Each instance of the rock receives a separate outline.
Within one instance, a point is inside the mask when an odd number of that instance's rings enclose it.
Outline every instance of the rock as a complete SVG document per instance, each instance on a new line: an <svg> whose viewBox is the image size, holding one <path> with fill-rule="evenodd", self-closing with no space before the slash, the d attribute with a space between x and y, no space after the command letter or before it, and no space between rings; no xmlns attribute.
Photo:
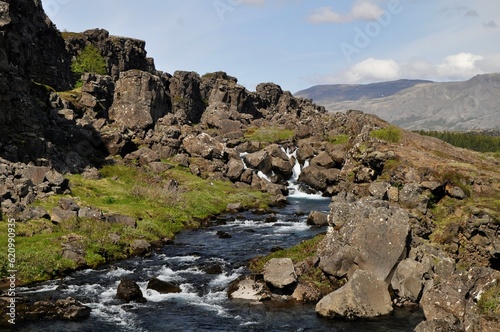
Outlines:
<svg viewBox="0 0 500 332"><path fill-rule="evenodd" d="M272 158L267 151L261 150L256 152L245 155L243 159L247 167L260 171L267 175L271 174L272 168Z"/></svg>
<svg viewBox="0 0 500 332"><path fill-rule="evenodd" d="M465 199L467 196L463 189L457 186L452 186L454 185L447 184L445 187L446 194L451 197L454 198L461 200Z"/></svg>
<svg viewBox="0 0 500 332"><path fill-rule="evenodd" d="M387 196L389 201L392 202L399 202L399 189L396 187L390 187L387 191Z"/></svg>
<svg viewBox="0 0 500 332"><path fill-rule="evenodd" d="M297 301L309 303L317 303L321 298L321 292L316 288L310 285L302 284L304 283L299 283L295 289L292 295L292 298Z"/></svg>
<svg viewBox="0 0 500 332"><path fill-rule="evenodd" d="M332 199L329 221L334 225L339 225L337 230L329 232L318 248L318 254L320 258L319 266L326 273L338 277L342 277L358 269L368 270L381 280L385 280L391 272L405 252L408 234L410 229L408 213L399 207L389 206L388 202L374 199L369 197L358 199L350 195L340 194Z"/></svg>
<svg viewBox="0 0 500 332"><path fill-rule="evenodd" d="M66 188L69 182L64 176L55 170L52 169L45 173L45 177L47 180L50 186L57 186L62 188Z"/></svg>
<svg viewBox="0 0 500 332"><path fill-rule="evenodd" d="M77 211L81 208L79 206L74 200L66 198L61 198L58 203L59 207L64 210L66 211L70 211L79 212Z"/></svg>
<svg viewBox="0 0 500 332"><path fill-rule="evenodd" d="M238 299L254 301L259 301L266 300L271 298L271 293L265 282L262 280L256 280L251 276L246 276L235 280L237 281L232 282L228 288L228 297L232 299Z"/></svg>
<svg viewBox="0 0 500 332"><path fill-rule="evenodd" d="M129 227L136 228L137 226L137 222L135 218L128 216L117 214L113 214L106 217L107 221L111 223L116 223L125 225Z"/></svg>
<svg viewBox="0 0 500 332"><path fill-rule="evenodd" d="M243 206L241 202L237 203L228 204L226 207L226 211L230 213L234 213L243 211Z"/></svg>
<svg viewBox="0 0 500 332"><path fill-rule="evenodd" d="M151 247L150 243L145 240L134 240L130 245L130 250L131 254L140 256L149 253Z"/></svg>
<svg viewBox="0 0 500 332"><path fill-rule="evenodd" d="M415 302L419 299L424 283L424 275L427 271L426 267L423 264L412 259L406 259L398 264L391 281L391 285L396 294L399 298Z"/></svg>
<svg viewBox="0 0 500 332"><path fill-rule="evenodd" d="M199 74L194 72L180 71L176 71L170 79L169 82L169 89L172 100L172 111L188 123L199 123L206 107L200 90L201 80Z"/></svg>
<svg viewBox="0 0 500 332"><path fill-rule="evenodd" d="M388 199L388 190L391 186L389 183L385 182L372 182L369 186L368 191L369 189L369 193L375 198L381 200Z"/></svg>
<svg viewBox="0 0 500 332"><path fill-rule="evenodd" d="M122 279L118 285L116 297L119 299L123 300L127 303L133 301L137 302L142 303L146 302L146 300L143 296L143 294L140 288L137 283L131 280L127 279Z"/></svg>
<svg viewBox="0 0 500 332"><path fill-rule="evenodd" d="M322 298L316 305L316 313L324 317L339 317L348 319L363 318L371 318L389 314L393 311L391 299L386 283L370 272L365 270L357 270L346 284L339 289Z"/></svg>
<svg viewBox="0 0 500 332"><path fill-rule="evenodd" d="M409 208L416 208L423 212L427 210L428 198L425 194L424 196L422 188L420 185L413 183L406 183L403 187L399 192L399 202L405 206Z"/></svg>
<svg viewBox="0 0 500 332"><path fill-rule="evenodd" d="M310 164L313 165L319 166L325 168L331 168L335 167L336 164L330 156L326 151L321 151L319 154L310 161Z"/></svg>
<svg viewBox="0 0 500 332"><path fill-rule="evenodd" d="M273 287L281 289L292 285L297 282L297 277L293 263L290 258L273 258L266 263L263 273L265 281L273 286Z"/></svg>
<svg viewBox="0 0 500 332"><path fill-rule="evenodd" d="M202 269L204 272L210 275L216 275L221 274L224 272L223 267L219 264L211 264L204 266Z"/></svg>
<svg viewBox="0 0 500 332"><path fill-rule="evenodd" d="M300 164L304 164L306 160L313 158L315 154L314 151L313 147L308 143L300 143L297 152L297 158Z"/></svg>
<svg viewBox="0 0 500 332"><path fill-rule="evenodd" d="M340 170L336 169L326 169L315 165L311 165L304 168L301 173L299 177L298 181L306 184L312 188L324 192L328 186L337 184L340 180Z"/></svg>
<svg viewBox="0 0 500 332"><path fill-rule="evenodd" d="M208 160L217 159L223 159L225 156L225 148L223 144L213 139L209 134L203 133L197 136L191 135L187 136L183 141L183 146L187 153L193 157L201 157Z"/></svg>
<svg viewBox="0 0 500 332"><path fill-rule="evenodd" d="M223 239L228 239L233 237L228 233L223 231L222 231L217 231L216 235L220 238Z"/></svg>
<svg viewBox="0 0 500 332"><path fill-rule="evenodd" d="M182 291L179 286L176 285L170 282L164 281L157 278L153 278L148 282L147 287L147 289L151 289L156 291L162 294L175 293L179 293Z"/></svg>
<svg viewBox="0 0 500 332"><path fill-rule="evenodd" d="M360 167L355 170L354 182L357 183L368 183L372 182L375 177L376 172L372 169L368 167Z"/></svg>
<svg viewBox="0 0 500 332"><path fill-rule="evenodd" d="M110 120L115 121L134 131L137 130L144 130L154 126L157 120L167 114L170 110L169 101L167 97L165 85L161 78L150 73L138 70L129 70L120 74L120 77L116 84L113 104L109 110L109 116Z"/></svg>
<svg viewBox="0 0 500 332"><path fill-rule="evenodd" d="M328 226L328 214L323 212L317 211L311 211L308 217L307 222L308 225L317 226Z"/></svg>
<svg viewBox="0 0 500 332"><path fill-rule="evenodd" d="M228 170L226 174L226 175L231 181L235 182L239 180L244 170L244 164L242 160L233 158L228 162Z"/></svg>
<svg viewBox="0 0 500 332"><path fill-rule="evenodd" d="M463 332L464 329L459 323L450 325L446 320L435 319L428 321L423 321L415 327L414 332ZM485 330L480 330L483 331Z"/></svg>
<svg viewBox="0 0 500 332"><path fill-rule="evenodd" d="M101 221L105 220L105 218L103 212L95 208L91 207L81 207L78 211L78 217L80 218L89 219L97 221Z"/></svg>
<svg viewBox="0 0 500 332"><path fill-rule="evenodd" d="M77 212L75 211L68 210L64 210L58 207L56 207L52 209L51 214L51 221L56 224L58 224L69 221L76 220L77 216Z"/></svg>

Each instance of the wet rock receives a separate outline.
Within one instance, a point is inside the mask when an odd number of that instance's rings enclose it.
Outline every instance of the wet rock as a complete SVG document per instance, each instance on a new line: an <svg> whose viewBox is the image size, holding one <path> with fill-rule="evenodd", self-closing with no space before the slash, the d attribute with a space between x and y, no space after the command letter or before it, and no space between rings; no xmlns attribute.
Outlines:
<svg viewBox="0 0 500 332"><path fill-rule="evenodd" d="M326 151L321 151L319 154L310 161L310 164L313 165L319 166L325 168L331 168L335 166L336 164L330 156Z"/></svg>
<svg viewBox="0 0 500 332"><path fill-rule="evenodd" d="M240 201L239 203L235 203L229 204L226 206L226 211L230 213L234 213L243 211L243 205Z"/></svg>
<svg viewBox="0 0 500 332"><path fill-rule="evenodd" d="M117 289L116 298L123 300L127 303L133 301L141 303L147 302L146 301L140 288L137 283L131 280L127 279L122 279L119 284Z"/></svg>
<svg viewBox="0 0 500 332"><path fill-rule="evenodd" d="M328 226L328 214L323 212L317 211L311 211L307 219L307 223L308 225L317 226Z"/></svg>
<svg viewBox="0 0 500 332"><path fill-rule="evenodd" d="M220 238L223 239L225 239L232 238L232 237L229 233L222 231L217 231L216 235Z"/></svg>
<svg viewBox="0 0 500 332"><path fill-rule="evenodd" d="M273 286L273 287L281 289L285 287L291 286L297 282L297 277L293 263L290 258L274 258L269 261L265 265L263 274L265 281Z"/></svg>
<svg viewBox="0 0 500 332"><path fill-rule="evenodd" d="M211 264L204 266L202 269L204 272L210 275L216 275L221 274L224 272L223 267L219 264Z"/></svg>
<svg viewBox="0 0 500 332"><path fill-rule="evenodd" d="M340 179L340 170L336 169L326 169L315 165L311 165L304 168L301 173L298 180L300 182L302 182L314 189L324 192L328 186L337 184Z"/></svg>
<svg viewBox="0 0 500 332"><path fill-rule="evenodd" d="M232 299L240 299L254 301L259 301L266 300L271 298L271 293L265 282L262 280L257 280L252 276L246 276L238 279L230 284L228 288L228 297Z"/></svg>
<svg viewBox="0 0 500 332"><path fill-rule="evenodd" d="M147 289L151 289L156 291L162 294L176 293L180 293L182 291L179 286L176 285L170 282L164 281L157 278L153 278L148 282L147 287Z"/></svg>
<svg viewBox="0 0 500 332"><path fill-rule="evenodd" d="M264 150L261 150L256 152L248 154L243 157L244 162L248 167L262 172L267 175L271 173L272 169L272 159L268 152Z"/></svg>
<svg viewBox="0 0 500 332"><path fill-rule="evenodd" d="M140 255L138 256L144 255L149 253L151 249L151 247L150 243L145 240L134 240L130 245L130 250L131 254L136 255Z"/></svg>
<svg viewBox="0 0 500 332"><path fill-rule="evenodd" d="M389 314L393 311L390 295L386 283L370 272L365 270L357 270L346 284L339 289L322 298L316 305L316 312L323 317L339 317L348 319L363 318L371 318Z"/></svg>

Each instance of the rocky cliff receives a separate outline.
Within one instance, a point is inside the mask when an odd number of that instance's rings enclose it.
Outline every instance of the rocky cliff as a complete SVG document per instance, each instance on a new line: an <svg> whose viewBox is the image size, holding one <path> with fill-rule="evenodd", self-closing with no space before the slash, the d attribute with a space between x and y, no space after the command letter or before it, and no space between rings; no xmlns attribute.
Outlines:
<svg viewBox="0 0 500 332"><path fill-rule="evenodd" d="M221 180L235 188L259 190L272 196L276 205L285 204L295 170L299 168L298 186L304 191L332 197L331 212L326 221L329 231L313 258L287 267L290 273L305 292L297 291L296 296L316 299L318 313L325 316L351 318L376 316L391 313L394 304L417 303L422 306L429 322L422 325L420 331L442 324L458 330L472 324L478 330L493 319L478 308L479 295L496 284L500 258L499 226L500 174L496 157L455 148L438 140L402 130L374 116L357 111L331 114L309 100L295 97L275 83L262 83L252 92L239 85L237 79L223 72L208 73L202 76L194 72L178 71L170 74L157 71L152 60L147 58L144 41L110 35L106 30L95 30L61 35L44 15L39 0L0 1L1 18L0 63L2 67L0 123L0 193L2 213L19 221L48 220L57 228L69 220L122 222L133 228L138 225L135 219L63 199L50 212L32 202L53 199L63 194L71 195L71 184L65 176L80 173L84 179L99 180L101 166L114 163L159 176L174 167L182 168L198 179ZM68 90L73 78L70 69L71 60L89 43L95 46L106 59L108 75L84 74L81 88ZM87 266L84 235L67 235L60 254L80 267ZM300 278L309 270L319 272L319 278L341 286L329 294L310 296L306 292L322 293ZM440 295L458 301L456 306L435 303ZM180 184L172 180L158 191L165 194ZM135 241L147 252L150 244L142 238ZM151 186L162 181L152 175L146 178ZM453 293L455 286L463 284L463 292ZM132 254L139 251L131 245L125 249ZM367 283L377 286L366 293ZM106 261L104 252L100 262Z"/></svg>

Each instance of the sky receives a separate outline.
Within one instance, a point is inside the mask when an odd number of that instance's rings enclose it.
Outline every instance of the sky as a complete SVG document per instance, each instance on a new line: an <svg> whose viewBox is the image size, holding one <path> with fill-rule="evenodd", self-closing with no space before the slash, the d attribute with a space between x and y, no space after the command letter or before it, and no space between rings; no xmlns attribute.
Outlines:
<svg viewBox="0 0 500 332"><path fill-rule="evenodd" d="M201 75L221 70L238 79L238 83L253 91L256 85L263 82L273 82L292 93L320 84L358 84L405 79L425 79L437 81L466 80L478 74L500 72L500 1L494 0L246 0L41 0L46 13L61 31L81 32L93 28L107 29L112 35L125 36L145 40L148 56L154 58L157 69L172 74L178 70L195 71Z"/></svg>

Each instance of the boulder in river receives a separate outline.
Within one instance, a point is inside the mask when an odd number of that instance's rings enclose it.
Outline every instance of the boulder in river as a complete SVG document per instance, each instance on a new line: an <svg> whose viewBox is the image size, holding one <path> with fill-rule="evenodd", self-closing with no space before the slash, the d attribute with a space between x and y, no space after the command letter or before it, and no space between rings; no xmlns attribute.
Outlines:
<svg viewBox="0 0 500 332"><path fill-rule="evenodd" d="M133 301L141 303L147 302L146 301L140 288L137 283L129 279L122 279L119 285L118 285L116 297L127 302Z"/></svg>
<svg viewBox="0 0 500 332"><path fill-rule="evenodd" d="M156 278L153 278L148 282L147 289L151 289L156 291L162 294L175 293L180 293L181 291L180 287L173 283L166 281L161 280L155 277Z"/></svg>
<svg viewBox="0 0 500 332"><path fill-rule="evenodd" d="M231 284L228 289L228 294L229 298L234 299L240 299L245 300L258 301L267 300L271 298L271 293L265 282L262 280L257 280L252 276L247 276L238 279Z"/></svg>
<svg viewBox="0 0 500 332"><path fill-rule="evenodd" d="M340 317L349 319L362 318L371 318L391 313L393 309L387 284L369 271L363 270L357 270L349 281L344 286L321 299L316 306L316 312L320 315L326 317Z"/></svg>
<svg viewBox="0 0 500 332"><path fill-rule="evenodd" d="M273 258L267 262L264 268L264 280L268 283L277 288L281 289L292 285L297 282L297 277L292 260L289 258Z"/></svg>

